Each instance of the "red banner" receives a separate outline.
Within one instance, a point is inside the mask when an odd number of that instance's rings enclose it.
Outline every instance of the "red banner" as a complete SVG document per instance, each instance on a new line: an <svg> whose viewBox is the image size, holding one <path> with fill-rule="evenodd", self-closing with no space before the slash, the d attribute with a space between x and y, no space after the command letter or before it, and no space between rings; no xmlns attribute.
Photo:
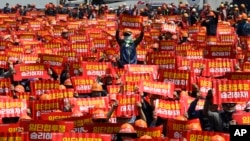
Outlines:
<svg viewBox="0 0 250 141"><path fill-rule="evenodd" d="M22 53L10 51L5 51L5 53L6 53L8 57L8 61L12 62L16 62L16 61L20 60L20 59L22 55Z"/></svg>
<svg viewBox="0 0 250 141"><path fill-rule="evenodd" d="M74 122L74 131L77 133L83 133L87 131L85 129L84 131L84 126L88 125L92 125L93 123L92 119L92 115L90 114L85 115L80 117L72 117L60 119L62 121L70 121Z"/></svg>
<svg viewBox="0 0 250 141"><path fill-rule="evenodd" d="M166 24L162 24L162 28L161 31L173 33L176 33L177 31L177 26L175 24L171 24L165 23Z"/></svg>
<svg viewBox="0 0 250 141"><path fill-rule="evenodd" d="M23 132L23 127L20 126L20 124L0 124L0 133L10 133Z"/></svg>
<svg viewBox="0 0 250 141"><path fill-rule="evenodd" d="M249 93L250 95L250 83L246 80L213 80L213 87L215 91L213 100L214 104L218 104L231 102L236 103L241 102L245 102L250 100Z"/></svg>
<svg viewBox="0 0 250 141"><path fill-rule="evenodd" d="M137 137L142 137L140 136L146 135L151 136L153 138L157 138L161 137L163 128L163 126L152 127L148 128L143 128L135 126L134 128L135 128L137 135Z"/></svg>
<svg viewBox="0 0 250 141"><path fill-rule="evenodd" d="M7 65L8 60L8 56L5 54L1 54L0 59L0 68L7 69L8 67L8 63Z"/></svg>
<svg viewBox="0 0 250 141"><path fill-rule="evenodd" d="M250 125L250 113L248 112L241 112L239 113L234 113L232 117L234 117L232 118L237 121L235 122L240 125Z"/></svg>
<svg viewBox="0 0 250 141"><path fill-rule="evenodd" d="M127 71L129 73L148 73L152 74L154 79L157 79L158 77L158 72L159 66L157 65L134 65L128 64L130 65L125 65L124 67L126 72Z"/></svg>
<svg viewBox="0 0 250 141"><path fill-rule="evenodd" d="M90 43L88 42L78 42L70 44L70 46L69 46L71 50L75 51L76 52L82 54L80 53L85 53L89 52L90 47Z"/></svg>
<svg viewBox="0 0 250 141"><path fill-rule="evenodd" d="M207 76L210 74L206 74L206 73L205 69L206 71L208 64L207 66L208 60L204 59L187 59L189 60L190 68L194 73L195 74L198 76ZM203 67L204 71L201 71L201 70Z"/></svg>
<svg viewBox="0 0 250 141"><path fill-rule="evenodd" d="M58 80L52 80L48 79L50 80L39 80L31 81L30 83L31 93L34 95L40 95L44 93L46 91L50 90L59 89L59 86L60 84Z"/></svg>
<svg viewBox="0 0 250 141"><path fill-rule="evenodd" d="M10 90L11 86L11 82L9 78L1 78L0 81L0 95L8 95L12 92Z"/></svg>
<svg viewBox="0 0 250 141"><path fill-rule="evenodd" d="M24 54L22 57L22 62L26 64L28 64L37 63L38 57L38 55L37 54L33 55L35 54Z"/></svg>
<svg viewBox="0 0 250 141"><path fill-rule="evenodd" d="M188 109L190 105L190 104L196 99L189 96L183 96L182 94L180 101L182 104L184 108L183 107L184 112L187 112ZM204 109L204 106L205 100L201 99L198 100L200 101L198 101L196 106L195 109L196 110L200 110Z"/></svg>
<svg viewBox="0 0 250 141"><path fill-rule="evenodd" d="M60 50L58 53L58 55L62 56L67 57L67 61L71 63L74 62L79 62L79 57L77 56L77 52L73 50Z"/></svg>
<svg viewBox="0 0 250 141"><path fill-rule="evenodd" d="M163 137L159 138L147 139L129 139L129 141L169 141L169 139L167 137L165 138L161 138ZM180 141L178 140L170 140L171 141Z"/></svg>
<svg viewBox="0 0 250 141"><path fill-rule="evenodd" d="M29 101L29 107L30 107L32 111L31 114L32 112L32 117L33 119L37 119L39 118L41 113L46 112L51 112L56 111L62 109L63 104L63 100L62 99L58 99L56 100L44 100L40 101L42 100L36 101Z"/></svg>
<svg viewBox="0 0 250 141"><path fill-rule="evenodd" d="M234 67L236 63L236 60L234 59L209 59L204 69L206 76L221 76L225 75L226 72L232 72L234 71Z"/></svg>
<svg viewBox="0 0 250 141"><path fill-rule="evenodd" d="M50 77L47 71L47 69L45 65L43 64L18 64L14 66L15 72L16 72L13 76L15 81L21 81L23 79L38 78L49 79Z"/></svg>
<svg viewBox="0 0 250 141"><path fill-rule="evenodd" d="M241 64L241 69L246 72L249 72L250 70L250 63L249 62L245 62Z"/></svg>
<svg viewBox="0 0 250 141"><path fill-rule="evenodd" d="M197 77L197 83L200 89L199 88L200 91L199 92L202 97L205 98L207 94L208 90L212 89L212 78L202 77Z"/></svg>
<svg viewBox="0 0 250 141"><path fill-rule="evenodd" d="M14 99L0 99L0 116L1 118L6 117L20 117L24 114L26 114L27 107L26 100Z"/></svg>
<svg viewBox="0 0 250 141"><path fill-rule="evenodd" d="M146 60L146 56L148 52L146 48L138 47L136 48L137 52L137 60L140 61L145 61Z"/></svg>
<svg viewBox="0 0 250 141"><path fill-rule="evenodd" d="M233 45L209 45L211 46L207 46L205 49L204 54L204 58L208 58L212 59L217 58L229 58L234 59L236 56L235 49L237 48Z"/></svg>
<svg viewBox="0 0 250 141"><path fill-rule="evenodd" d="M200 127L200 131L201 131L201 127L199 119L197 119L185 121L170 119L168 119L167 126L167 130L168 138L172 138L177 139L183 138L184 132L190 130L189 127L190 126L194 125L198 127Z"/></svg>
<svg viewBox="0 0 250 141"><path fill-rule="evenodd" d="M219 140L219 135L222 138L224 138L224 141L230 141L230 135L225 133L213 132L202 131L198 131L190 130L191 131L187 131L186 136L187 137L185 137L187 141L209 141L213 139L211 138L217 138L215 139Z"/></svg>
<svg viewBox="0 0 250 141"><path fill-rule="evenodd" d="M95 133L52 133L52 141L111 141L111 135L107 135Z"/></svg>
<svg viewBox="0 0 250 141"><path fill-rule="evenodd" d="M121 78L122 78L123 82L138 82L147 80L149 81L153 81L153 76L151 74L147 73L127 73L123 74Z"/></svg>
<svg viewBox="0 0 250 141"><path fill-rule="evenodd" d="M29 138L28 133L26 132L21 132L23 133L20 132L16 133L18 132L14 133L10 133L0 132L0 139L3 141L30 141Z"/></svg>
<svg viewBox="0 0 250 141"><path fill-rule="evenodd" d="M97 107L101 107L108 108L109 98L107 97L100 97L96 98L70 98L69 100L71 105L78 106L81 112L89 113L89 110L92 108Z"/></svg>
<svg viewBox="0 0 250 141"><path fill-rule="evenodd" d="M177 61L176 57L154 57L154 59L152 59L150 64L160 65L158 66L162 69L177 69Z"/></svg>
<svg viewBox="0 0 250 141"><path fill-rule="evenodd" d="M187 58L180 56L178 56L176 57L177 61L177 69L182 70L192 70L194 74L196 74L198 73L194 71L198 71L194 69L193 71L191 64L192 66L191 62L193 61L191 59L187 59Z"/></svg>
<svg viewBox="0 0 250 141"><path fill-rule="evenodd" d="M175 48L175 52L177 56L184 56L184 54L186 50L192 50L193 46L193 45L189 43L187 44L178 44Z"/></svg>
<svg viewBox="0 0 250 141"><path fill-rule="evenodd" d="M232 80L250 80L250 72L226 72L225 76L226 76L227 79Z"/></svg>
<svg viewBox="0 0 250 141"><path fill-rule="evenodd" d="M109 42L110 41L105 38L96 38L92 41L93 43L93 47L97 49L103 49L107 47L108 47L109 43Z"/></svg>
<svg viewBox="0 0 250 141"><path fill-rule="evenodd" d="M106 75L108 69L111 68L111 63L107 63L91 62L85 62L83 63L82 64L82 69L84 70L83 72L83 76L101 76Z"/></svg>
<svg viewBox="0 0 250 141"><path fill-rule="evenodd" d="M126 82L122 84L124 85L123 86L121 92L123 94L132 95L130 94L135 94L137 89L138 92L140 83L138 82Z"/></svg>
<svg viewBox="0 0 250 141"><path fill-rule="evenodd" d="M88 34L85 34L85 36L83 36L80 34L73 34L75 35L71 35L69 38L69 39L71 43L82 42L88 42L89 41L89 37Z"/></svg>
<svg viewBox="0 0 250 141"><path fill-rule="evenodd" d="M173 98L173 95L175 87L173 83L165 83L161 82L149 81L141 81L140 86L140 90L144 92L148 92L147 93L159 95L165 97Z"/></svg>
<svg viewBox="0 0 250 141"><path fill-rule="evenodd" d="M73 122L65 121L53 121L35 120L31 120L27 121L23 120L19 122L21 123L20 124L24 129L24 131L29 132L30 141L34 141L41 140L39 141L46 140L52 140L52 132L57 132L61 133L72 132L74 127Z"/></svg>
<svg viewBox="0 0 250 141"><path fill-rule="evenodd" d="M42 120L46 120L53 121L62 119L69 118L73 115L72 114L71 112L53 112L49 113L41 113L40 116L41 121Z"/></svg>
<svg viewBox="0 0 250 141"><path fill-rule="evenodd" d="M152 52L147 54L147 61L146 59L147 63L148 64L152 64L152 60L154 60L156 56L157 57L174 57L175 56L174 52L162 51L160 52Z"/></svg>
<svg viewBox="0 0 250 141"><path fill-rule="evenodd" d="M173 40L161 40L159 43L160 47L160 51L175 51L175 47L177 44L177 42Z"/></svg>
<svg viewBox="0 0 250 141"><path fill-rule="evenodd" d="M71 77L72 84L74 88L74 90L80 94L89 93L91 93L92 84L94 83L94 79L89 77L85 78L87 77L77 76L75 77Z"/></svg>
<svg viewBox="0 0 250 141"><path fill-rule="evenodd" d="M137 102L140 102L140 96L138 95L129 95L119 94L118 96L117 94L117 99L119 102L119 104L116 110L116 116L119 117L131 117L137 115L138 115L138 111Z"/></svg>
<svg viewBox="0 0 250 141"><path fill-rule="evenodd" d="M8 51L15 52L17 52L21 54L24 53L24 47L26 46L17 46L19 47L14 46L10 46L8 49Z"/></svg>
<svg viewBox="0 0 250 141"><path fill-rule="evenodd" d="M140 16L134 16L126 15L122 15L120 18L120 23L121 27L126 28L132 28L139 29L137 28L141 29L142 28L142 24L143 18Z"/></svg>
<svg viewBox="0 0 250 141"><path fill-rule="evenodd" d="M5 51L7 49L9 42L10 41L5 41L1 40L0 43L0 51ZM0 28L2 31L1 27ZM1 25L0 24L0 26L1 26Z"/></svg>
<svg viewBox="0 0 250 141"><path fill-rule="evenodd" d="M19 99L28 100L30 99L31 93L29 92L25 92L21 93L16 93L16 95Z"/></svg>
<svg viewBox="0 0 250 141"><path fill-rule="evenodd" d="M187 50L183 52L182 56L183 56L188 59L203 59L203 50Z"/></svg>
<svg viewBox="0 0 250 141"><path fill-rule="evenodd" d="M107 89L108 94L112 95L113 94L118 94L120 92L121 86L117 85L109 85L108 84Z"/></svg>
<svg viewBox="0 0 250 141"><path fill-rule="evenodd" d="M64 66L65 62L66 64L67 58L64 57L59 55L45 54L39 54L40 62L44 64L48 64L52 66Z"/></svg>
<svg viewBox="0 0 250 141"><path fill-rule="evenodd" d="M157 115L158 116L164 118L173 118L177 116L183 115L184 111L183 113L183 108L180 102L174 101L168 101L159 99L155 101L156 106L155 107L155 111Z"/></svg>
<svg viewBox="0 0 250 141"><path fill-rule="evenodd" d="M53 89L55 90L48 90L47 89L46 94L49 94L50 96L50 100L62 99L66 98L70 98L74 97L74 89L61 89L63 90L57 89Z"/></svg>
<svg viewBox="0 0 250 141"><path fill-rule="evenodd" d="M96 124L86 125L84 126L84 130L88 133L92 133L107 134L111 134L112 136L112 137L111 141L116 141L117 139L116 140L116 135L120 130L121 124L119 123L120 124L106 123L94 123Z"/></svg>
<svg viewBox="0 0 250 141"><path fill-rule="evenodd" d="M56 42L51 42L47 43L43 43L43 47L47 49L60 50L62 46L62 43Z"/></svg>
<svg viewBox="0 0 250 141"><path fill-rule="evenodd" d="M160 74L159 80L165 82L170 82L175 84L175 88L181 88L190 89L191 85L191 84L194 80L193 81L194 77L193 78L192 73L188 71L176 70L162 70L161 69Z"/></svg>

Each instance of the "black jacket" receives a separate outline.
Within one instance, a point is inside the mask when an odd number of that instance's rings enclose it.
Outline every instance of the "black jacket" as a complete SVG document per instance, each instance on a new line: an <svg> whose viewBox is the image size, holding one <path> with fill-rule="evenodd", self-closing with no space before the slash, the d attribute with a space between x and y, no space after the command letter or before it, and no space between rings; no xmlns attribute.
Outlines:
<svg viewBox="0 0 250 141"><path fill-rule="evenodd" d="M207 35L210 36L215 36L217 33L218 17L219 16L214 16L216 17L208 17L208 19L202 22L201 25L201 26L205 26L207 31Z"/></svg>

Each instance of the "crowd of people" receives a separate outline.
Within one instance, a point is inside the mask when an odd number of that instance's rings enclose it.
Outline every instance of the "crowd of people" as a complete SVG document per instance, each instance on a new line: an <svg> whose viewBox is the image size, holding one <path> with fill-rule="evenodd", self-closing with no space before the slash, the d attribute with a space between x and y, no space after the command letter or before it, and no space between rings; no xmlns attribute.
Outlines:
<svg viewBox="0 0 250 141"><path fill-rule="evenodd" d="M163 40L176 40L178 45L191 43L194 40L192 35L187 34L189 26L198 26L205 27L206 36L217 36L218 23L224 23L235 29L237 37L250 36L250 19L248 15L248 10L244 4L239 5L226 2L220 4L217 9L212 9L209 4L204 4L201 9L197 9L197 6L190 6L181 2L177 7L174 3L168 4L163 4L154 11L151 9L150 4L146 4L144 8L138 9L136 4L134 7L129 7L125 4L116 9L109 8L107 5L98 5L82 4L78 7L72 8L68 8L61 5L56 6L54 3L48 3L43 10L44 13L35 17L30 16L32 12L41 11L37 9L35 5L22 6L18 4L14 6L10 7L8 3L2 10L2 14L16 14L15 20L16 24L15 26L6 25L6 30L1 32L1 41L8 42L7 48L12 48L21 46L25 43L15 33L26 30L36 32L37 36L34 40L40 44L55 42L63 44L61 50L69 50L69 44L73 42L69 38L75 34L83 36L88 33L77 28L73 35L66 27L68 21L61 21L51 20L49 17L60 15L67 15L70 22L87 20L93 20L104 19L105 15L112 14L118 17L123 15L148 17L148 20L143 23L138 36L130 29L122 29L117 20L116 33L111 38L108 47L113 48L118 48L119 52L111 57L106 56L104 50L98 50L97 48L89 48L91 53L96 54L100 51L105 54L98 58L94 58L94 62L111 62L113 68L120 69L124 69L127 64L140 64L147 65L146 61L137 60L137 46L144 42L145 34L150 24L156 22L172 24L178 27L178 33L166 32L161 32L157 39L152 40L147 51L148 54L160 52L159 46L159 42ZM209 90L206 97L201 96L198 84L192 84L192 88L188 90L175 89L174 97L170 98L143 92L139 92L136 88L134 93L141 96L141 100L136 103L139 112L138 116L128 117L117 117L117 123L124 123L121 127L121 132L124 133L132 131L132 125L139 126L145 128L155 127L163 125L163 129L162 136L167 137L167 119L156 117L155 110L155 99L162 99L172 101L179 101L184 91L188 91L188 95L194 99L184 114L175 118L185 120L199 119L202 131L208 131L229 133L229 126L237 124L232 116L236 111L236 103L229 103L213 104L213 100L214 90ZM120 94L124 94L123 85L125 83L117 73L114 75L97 76L94 83L91 88L92 92L87 94L74 93L75 98L111 97L112 95L108 93L107 87L110 85L121 85ZM8 69L1 68L1 79L10 78L11 82L12 98L18 99L18 93L31 92L30 81L40 80L35 78L21 81L14 81L13 76L16 72L15 65L23 63L23 60L19 59L14 62L8 62ZM80 67L73 76L70 72L72 66L70 63L66 63L61 73L56 72L52 67L47 70L52 80L59 80L60 85L60 89L73 89L72 81L71 77L82 76L83 71ZM110 100L110 105L104 116L97 116L93 111L93 123L107 123L120 103L115 98ZM38 35L37 31L29 29L21 30L21 25L28 25L28 21L41 21L41 29L48 32L44 35ZM55 31L56 25L60 25L61 23L65 23L60 36L56 36L52 33ZM173 21L162 21L162 17L177 15L180 19ZM64 109L59 109L65 112L72 112L72 105L65 101ZM197 103L201 100L205 100L204 109L196 110ZM23 54L37 54L32 48L24 50ZM237 44L241 50L247 50L245 46L238 40ZM13 123L12 118L4 118L2 123ZM30 100L37 100L46 94L42 94L37 97L30 97ZM249 112L250 106L249 101L245 108L245 112ZM15 118L13 122L17 122L20 118ZM28 115L32 116L29 110ZM86 28L83 23L81 26ZM40 63L38 58L37 63Z"/></svg>

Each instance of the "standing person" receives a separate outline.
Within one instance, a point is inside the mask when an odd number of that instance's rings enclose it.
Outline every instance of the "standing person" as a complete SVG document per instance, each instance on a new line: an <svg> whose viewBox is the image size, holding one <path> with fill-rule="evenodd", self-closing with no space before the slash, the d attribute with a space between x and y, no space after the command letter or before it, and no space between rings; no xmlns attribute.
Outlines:
<svg viewBox="0 0 250 141"><path fill-rule="evenodd" d="M6 5L3 9L3 12L4 14L11 13L11 8L9 7L9 3L6 3Z"/></svg>
<svg viewBox="0 0 250 141"><path fill-rule="evenodd" d="M191 26L196 25L197 24L199 20L199 16L198 13L197 13L195 8L194 7L191 11L190 18L190 22Z"/></svg>
<svg viewBox="0 0 250 141"><path fill-rule="evenodd" d="M124 39L121 39L119 36L120 31L119 28L116 32L116 40L118 43L120 47L120 54L119 67L122 68L123 68L125 64L137 64L137 55L136 48L140 43L142 40L144 36L144 25L143 27L139 37L134 40L133 39L133 35L131 30L129 29L124 29L123 35L124 37Z"/></svg>
<svg viewBox="0 0 250 141"><path fill-rule="evenodd" d="M207 30L207 35L210 36L215 36L217 33L218 17L218 15L217 15L212 11L210 11L206 18L207 19L205 19L202 21L201 26L205 26Z"/></svg>
<svg viewBox="0 0 250 141"><path fill-rule="evenodd" d="M250 25L247 21L248 16L246 15L248 14L244 13L241 15L241 20L238 21L236 29L236 34L237 32L238 36L249 36L250 34Z"/></svg>
<svg viewBox="0 0 250 141"><path fill-rule="evenodd" d="M236 123L232 116L236 111L236 103L222 103L222 110L218 111L211 111L210 109L206 111L204 111L204 115L208 117L209 118L211 130L217 132L224 132L229 133L229 126L231 125L235 125ZM207 96L206 97L205 102L208 102L210 108L213 105L213 92L209 92Z"/></svg>

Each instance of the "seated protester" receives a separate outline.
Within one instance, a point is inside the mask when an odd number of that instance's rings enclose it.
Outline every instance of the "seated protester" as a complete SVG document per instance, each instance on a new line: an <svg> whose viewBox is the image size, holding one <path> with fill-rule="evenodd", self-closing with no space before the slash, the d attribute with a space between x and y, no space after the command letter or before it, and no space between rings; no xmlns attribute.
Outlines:
<svg viewBox="0 0 250 141"><path fill-rule="evenodd" d="M244 12L241 16L241 20L239 20L236 27L236 31L239 37L240 36L249 36L250 34L250 25L247 21L248 17Z"/></svg>
<svg viewBox="0 0 250 141"><path fill-rule="evenodd" d="M203 131L211 131L210 122L207 116L204 114L206 110L208 110L208 108L210 108L209 110L214 111L212 112L216 112L218 107L218 105L212 105L209 107L209 105L208 101L205 101L204 108L200 110L196 110L196 107L198 102L201 98L198 94L197 96L193 102L192 101L188 109L188 118L189 120L199 118L201 125ZM212 93L211 89L210 91L209 89L208 93Z"/></svg>
<svg viewBox="0 0 250 141"><path fill-rule="evenodd" d="M237 123L233 120L232 116L234 112L235 114L236 108L236 103L222 103L222 110L220 111L212 111L211 108L206 108L209 110L205 110L204 113L204 114L208 116L210 122L211 130L215 132L224 132L229 133L229 127L230 125L234 125ZM213 104L212 102L213 94L211 91L206 97L206 102L210 104L207 106L211 107Z"/></svg>

